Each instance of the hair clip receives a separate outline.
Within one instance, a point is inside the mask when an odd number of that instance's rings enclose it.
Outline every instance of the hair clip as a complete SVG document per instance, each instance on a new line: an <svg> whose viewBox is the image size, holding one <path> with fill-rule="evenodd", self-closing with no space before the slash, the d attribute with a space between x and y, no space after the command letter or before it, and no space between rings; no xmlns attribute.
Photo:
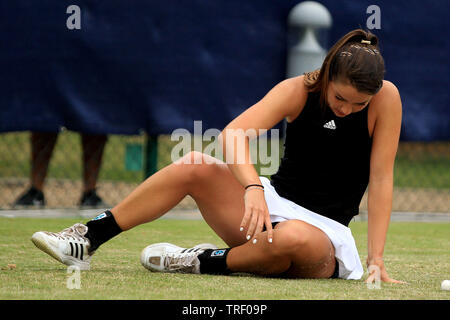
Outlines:
<svg viewBox="0 0 450 320"><path fill-rule="evenodd" d="M343 51L339 53L339 56L352 56L352 53L347 51Z"/></svg>
<svg viewBox="0 0 450 320"><path fill-rule="evenodd" d="M368 44L370 45L371 43L371 41L369 40L361 40L361 43Z"/></svg>
<svg viewBox="0 0 450 320"><path fill-rule="evenodd" d="M375 49L370 48L365 46L360 46L357 42L356 44L352 44L351 43L350 48L361 49L370 54L375 55L379 54L379 51ZM366 41L368 40L364 40L362 41ZM370 42L369 40L368 42Z"/></svg>

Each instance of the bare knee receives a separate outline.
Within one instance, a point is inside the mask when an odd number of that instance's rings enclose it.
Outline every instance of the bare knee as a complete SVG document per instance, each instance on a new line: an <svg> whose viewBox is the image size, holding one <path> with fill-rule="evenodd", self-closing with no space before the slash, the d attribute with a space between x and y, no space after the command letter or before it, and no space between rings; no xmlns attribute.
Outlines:
<svg viewBox="0 0 450 320"><path fill-rule="evenodd" d="M334 249L332 244L325 233L317 228L300 221L292 221L284 226L284 228L280 228L278 234L274 235L274 245L277 237L279 244L274 248L279 251L278 254L284 255L290 260L291 265L285 274L291 277L316 278L329 277L334 271Z"/></svg>
<svg viewBox="0 0 450 320"><path fill-rule="evenodd" d="M299 233L293 228L283 228L281 229L275 229L274 232L273 242L269 244L259 239L258 243L263 242L264 251L262 253L263 259L262 257L258 264L251 265L250 270L256 274L269 275L281 275L288 271L294 262L299 250L308 242L308 237L306 233ZM247 259L252 256L251 253L247 253ZM252 247L254 244L250 244Z"/></svg>
<svg viewBox="0 0 450 320"><path fill-rule="evenodd" d="M217 173L217 165L220 161L213 157L203 153L196 151L191 151L180 159L174 162L174 164L180 172L185 178L188 185L189 194L194 193L198 190L202 188L202 182L213 179L213 178Z"/></svg>
<svg viewBox="0 0 450 320"><path fill-rule="evenodd" d="M273 243L272 242L273 246L269 246L274 254L278 256L282 255L283 256L293 257L300 251L305 249L310 243L310 235L307 229L286 227L275 231Z"/></svg>

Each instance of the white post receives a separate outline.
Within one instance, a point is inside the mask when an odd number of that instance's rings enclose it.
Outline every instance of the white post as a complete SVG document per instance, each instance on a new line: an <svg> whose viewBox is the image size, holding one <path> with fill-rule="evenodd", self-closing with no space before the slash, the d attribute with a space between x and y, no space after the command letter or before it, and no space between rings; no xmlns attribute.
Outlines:
<svg viewBox="0 0 450 320"><path fill-rule="evenodd" d="M288 49L287 73L287 77L294 77L302 74L305 72L313 71L321 66L326 54L326 50L320 45L316 37L319 29L330 28L332 24L332 18L330 13L326 7L319 3L314 1L307 1L297 4L290 12L288 18L288 23L290 28L295 28L299 30L300 34L299 40L297 44Z"/></svg>
<svg viewBox="0 0 450 320"><path fill-rule="evenodd" d="M288 28L299 31L299 41L293 46L288 48L287 67L286 78L291 78L316 69L320 68L326 55L326 51L319 43L316 37L318 29L329 29L332 24L332 18L330 13L326 7L319 3L314 1L305 1L298 4L291 9L288 18ZM285 137L286 121L283 121L283 137Z"/></svg>

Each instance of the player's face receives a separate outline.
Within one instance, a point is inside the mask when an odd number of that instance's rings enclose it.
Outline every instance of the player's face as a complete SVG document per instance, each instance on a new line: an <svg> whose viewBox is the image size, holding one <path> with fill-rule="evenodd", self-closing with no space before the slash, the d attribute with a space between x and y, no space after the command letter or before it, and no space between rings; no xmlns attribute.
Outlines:
<svg viewBox="0 0 450 320"><path fill-rule="evenodd" d="M366 93L361 93L354 87L350 84L344 82L338 81L330 81L327 92L327 101L329 106L336 116L340 117L344 117L352 113L360 111L366 107L373 96Z"/></svg>

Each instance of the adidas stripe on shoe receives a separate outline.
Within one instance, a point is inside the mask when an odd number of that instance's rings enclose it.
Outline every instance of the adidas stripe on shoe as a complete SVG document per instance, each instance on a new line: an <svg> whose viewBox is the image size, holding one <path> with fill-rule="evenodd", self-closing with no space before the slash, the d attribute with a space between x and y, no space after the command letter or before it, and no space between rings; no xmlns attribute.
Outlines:
<svg viewBox="0 0 450 320"><path fill-rule="evenodd" d="M89 253L90 244L89 240L85 236L88 229L85 225L78 223L58 233L54 233L45 231L40 231L33 234L31 241L41 250L60 262L68 266L75 266L82 270L90 270L90 262L93 252Z"/></svg>
<svg viewBox="0 0 450 320"><path fill-rule="evenodd" d="M200 263L198 256L207 249L217 249L216 245L208 244L201 244L197 245L192 248L184 248L168 243L158 243L147 246L141 253L141 258L140 256L141 263L145 268L153 272L170 272L189 273L200 274Z"/></svg>

